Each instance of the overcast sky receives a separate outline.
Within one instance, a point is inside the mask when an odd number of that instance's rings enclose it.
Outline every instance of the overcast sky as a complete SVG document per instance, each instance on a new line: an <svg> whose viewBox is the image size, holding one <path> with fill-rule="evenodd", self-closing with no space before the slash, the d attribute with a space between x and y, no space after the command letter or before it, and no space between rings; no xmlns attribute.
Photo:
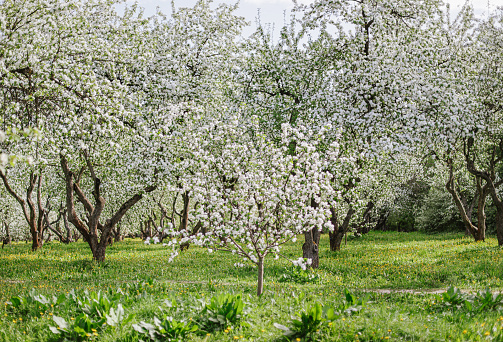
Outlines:
<svg viewBox="0 0 503 342"><path fill-rule="evenodd" d="M244 17L252 25L244 30L244 34L247 35L253 32L255 27L255 20L260 9L260 16L262 24L269 23L274 23L277 32L283 26L285 15L285 10L288 18L288 12L293 8L293 4L292 0L241 0L236 14ZM151 15L155 13L156 7L160 8L162 12L169 15L171 12L171 0L137 0L140 6L145 8L146 15ZM503 5L503 0L472 0L470 1L474 6L476 14L482 16L487 14L488 8L493 9L498 5ZM175 0L175 7L192 7L198 0ZM452 9L451 13L454 13L464 4L465 0L445 0L450 3ZM232 4L236 3L236 0L214 0L214 4L223 3ZM309 3L314 2L313 0L298 0L299 3ZM135 2L127 0L131 3Z"/></svg>

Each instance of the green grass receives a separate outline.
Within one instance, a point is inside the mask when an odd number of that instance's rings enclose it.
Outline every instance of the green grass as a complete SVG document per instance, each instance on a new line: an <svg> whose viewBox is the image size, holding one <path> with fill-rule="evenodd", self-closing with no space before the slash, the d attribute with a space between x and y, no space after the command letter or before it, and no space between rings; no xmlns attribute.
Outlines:
<svg viewBox="0 0 503 342"><path fill-rule="evenodd" d="M372 232L358 239L350 239L341 252L333 253L328 250L328 236L322 236L319 275L321 282L317 284L279 283L279 279L288 264L287 260L266 258L265 275L265 293L260 299L255 297L256 271L253 267L235 268L232 264L242 261L232 255L215 252L210 254L204 249L192 247L172 263L168 263L169 251L160 245L144 245L140 240L127 240L108 247L106 262L100 265L93 262L86 244L81 242L68 245L56 243L46 244L41 252L31 253L29 244L17 243L0 251L0 300L5 303L13 296L26 295L32 287L40 294L52 295L65 294L73 289L77 291L115 291L140 284L148 279L155 279L154 283L149 285L145 296L136 297L124 304L126 313L136 314L135 320L120 329L109 329L94 339L102 341L137 341L130 324L144 321L152 323L154 315L161 316L160 308L166 299L178 301L177 308L163 308L177 320L196 319L202 304L217 293L230 293L243 294L248 314L242 320L246 324L202 335L192 334L190 338L195 341L282 341L282 331L274 327L273 323L288 325L292 315L318 302L325 306L336 306L344 301L343 290L348 289L359 296L368 289L411 289L420 290L445 289L451 285L467 290L475 291L489 287L493 290L503 289L503 252L492 237L479 244L459 234L426 235L419 233ZM386 293L372 292L371 303L357 315L347 315L326 324L315 335L316 341L375 341L380 340L429 341L457 340L464 341L494 339L503 322L500 317L503 313L496 309L480 313L459 309L445 308L435 309L439 299L432 294ZM51 313L69 320L76 315L74 307L55 307L39 317L25 317L3 304L0 313L0 341L48 341L55 336L49 330L49 325L53 325ZM301 254L301 239L296 243L285 246L283 253L296 260Z"/></svg>

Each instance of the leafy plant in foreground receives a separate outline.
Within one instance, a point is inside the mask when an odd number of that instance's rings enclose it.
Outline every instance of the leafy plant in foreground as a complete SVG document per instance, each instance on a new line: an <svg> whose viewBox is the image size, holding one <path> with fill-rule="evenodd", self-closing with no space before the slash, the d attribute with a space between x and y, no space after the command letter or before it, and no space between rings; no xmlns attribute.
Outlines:
<svg viewBox="0 0 503 342"><path fill-rule="evenodd" d="M492 293L489 289L479 291L473 300L478 304L477 311L490 310L501 310L503 307L503 293Z"/></svg>
<svg viewBox="0 0 503 342"><path fill-rule="evenodd" d="M129 284L129 282L126 286L126 293L132 296L134 296L140 298L145 298L152 289L154 285L154 281L151 277L145 281L140 281L136 283Z"/></svg>
<svg viewBox="0 0 503 342"><path fill-rule="evenodd" d="M461 308L464 303L469 299L469 294L464 294L457 288L452 286L447 289L447 291L441 294L436 296L438 302L442 306L449 308Z"/></svg>
<svg viewBox="0 0 503 342"><path fill-rule="evenodd" d="M201 313L199 320L202 329L206 331L212 331L221 329L231 325L239 323L240 320L243 314L244 304L241 295L223 294L212 297L209 304L206 304Z"/></svg>
<svg viewBox="0 0 503 342"><path fill-rule="evenodd" d="M289 338L308 338L308 340L313 339L314 334L316 334L321 326L325 320L322 316L323 312L321 304L316 303L306 311L302 311L299 313L297 313L298 317L292 319L290 323L290 327L287 327L280 324L274 323L275 327L284 331L284 335Z"/></svg>
<svg viewBox="0 0 503 342"><path fill-rule="evenodd" d="M106 318L101 318L100 320L96 321L83 312L72 321L68 322L61 317L53 316L53 319L57 326L58 327L52 326L48 328L55 334L60 335L60 340L67 341L82 341L96 338L98 335L98 331L101 331L106 322Z"/></svg>
<svg viewBox="0 0 503 342"><path fill-rule="evenodd" d="M350 292L346 288L344 291L346 302L344 302L336 309L340 314L344 313L350 315L357 312L361 311L368 303L370 298L370 294L368 292L364 297L360 298Z"/></svg>
<svg viewBox="0 0 503 342"><path fill-rule="evenodd" d="M115 310L112 306L112 308L110 308L109 314L105 316L106 318L106 323L110 326L115 327L119 327L124 325L133 320L136 315L135 314L131 314L126 317L124 311L124 310L121 304L118 304L117 308Z"/></svg>
<svg viewBox="0 0 503 342"><path fill-rule="evenodd" d="M326 321L332 321L340 317L344 314L350 315L360 311L364 308L369 301L370 295L368 294L362 298L358 298L347 290L344 290L345 298L347 300L337 307L327 307L323 308L321 304L316 303L305 311L298 312L296 317L292 318L288 327L280 324L274 323L275 327L284 331L284 335L289 338L303 338L309 340L314 340L314 336L321 328Z"/></svg>
<svg viewBox="0 0 503 342"><path fill-rule="evenodd" d="M94 338L98 336L98 332L107 329L107 326L116 328L124 325L131 321L135 316L134 314L128 315L126 318L122 305L118 304L117 308L111 307L108 314L106 314L102 317L94 317L84 312L77 316L75 319L68 322L63 317L53 316L53 319L57 326L51 326L50 329L53 333L60 335L61 339L72 341L81 341Z"/></svg>
<svg viewBox="0 0 503 342"><path fill-rule="evenodd" d="M284 273L279 277L278 282L291 282L300 284L304 284L308 283L315 284L320 282L320 276L314 272L311 268L303 268L300 266L292 266L286 267Z"/></svg>
<svg viewBox="0 0 503 342"><path fill-rule="evenodd" d="M49 298L42 295L37 295L34 288L25 296L17 296L11 297L10 301L7 302L7 309L14 310L22 315L29 316L38 316L41 312L45 312L52 311L53 306L59 304L65 301L66 299L65 295L60 295L59 297L55 297Z"/></svg>
<svg viewBox="0 0 503 342"><path fill-rule="evenodd" d="M143 321L138 324L133 324L133 329L141 335L141 338L147 338L147 341L184 341L189 334L198 330L198 326L191 323L193 322L176 321L172 317L166 316L162 321L156 317L154 317L154 325L147 323Z"/></svg>
<svg viewBox="0 0 503 342"><path fill-rule="evenodd" d="M85 291L85 295L80 298L76 297L76 302L79 310L87 314L92 317L103 318L113 308L117 307L120 299L120 294L118 293L114 296L111 299L100 291L96 292L90 292Z"/></svg>
<svg viewBox="0 0 503 342"><path fill-rule="evenodd" d="M454 309L466 311L474 313L492 310L499 310L503 309L503 294L499 293L492 293L490 289L479 291L475 296L467 293L462 293L460 289L450 286L445 293L436 296L437 303L436 310L445 308L449 310Z"/></svg>

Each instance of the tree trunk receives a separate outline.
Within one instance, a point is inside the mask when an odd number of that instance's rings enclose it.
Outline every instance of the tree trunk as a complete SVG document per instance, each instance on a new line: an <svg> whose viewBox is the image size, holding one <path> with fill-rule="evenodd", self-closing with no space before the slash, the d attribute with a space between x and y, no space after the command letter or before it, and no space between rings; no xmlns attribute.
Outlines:
<svg viewBox="0 0 503 342"><path fill-rule="evenodd" d="M78 242L78 241L81 237L83 238L82 234L77 230L74 230L72 236L72 241L74 242Z"/></svg>
<svg viewBox="0 0 503 342"><path fill-rule="evenodd" d="M382 231L386 231L386 227L387 219L389 216L390 212L387 208L386 210L380 212L377 222L373 229L376 230Z"/></svg>
<svg viewBox="0 0 503 342"><path fill-rule="evenodd" d="M371 212L375 205L373 201L369 201L367 204L366 209L362 217L362 221L361 222L358 226L356 231L360 234L365 234L369 233L370 229L370 225L369 225L371 217Z"/></svg>
<svg viewBox="0 0 503 342"><path fill-rule="evenodd" d="M317 227L313 227L308 231L304 232L304 237L305 241L302 247L303 251L303 259L311 259L311 267L316 270L319 266L319 244L321 232ZM315 208L320 205L313 199L311 202L311 206Z"/></svg>
<svg viewBox="0 0 503 342"><path fill-rule="evenodd" d="M71 231L67 218L66 213L66 209L62 211L62 213L63 221L66 232L67 237L66 238L66 243L69 243L73 241L74 239L72 238Z"/></svg>
<svg viewBox="0 0 503 342"><path fill-rule="evenodd" d="M42 248L43 243L42 242L41 236L39 235L38 231L34 230L31 230L32 242L32 251L36 251L41 248Z"/></svg>
<svg viewBox="0 0 503 342"><path fill-rule="evenodd" d="M5 245L11 244L11 239L9 229L9 224L6 223L8 222L4 222L4 224L6 235L2 242L2 249L3 249Z"/></svg>
<svg viewBox="0 0 503 342"><path fill-rule="evenodd" d="M93 259L95 261L100 262L104 262L105 260L106 246L98 245L97 245L95 249L92 249Z"/></svg>
<svg viewBox="0 0 503 342"><path fill-rule="evenodd" d="M179 230L180 231L187 231L188 229L188 217L189 209L190 199L188 191L186 191L186 192L182 194L183 204L183 208L180 225Z"/></svg>
<svg viewBox="0 0 503 342"><path fill-rule="evenodd" d="M118 223L114 232L114 238L115 242L118 242L123 240L123 237L121 233L121 225L119 222L119 225Z"/></svg>
<svg viewBox="0 0 503 342"><path fill-rule="evenodd" d="M59 232L58 236L61 236L61 242L68 244L72 242L76 242L78 239L78 231L72 233L66 214L66 210L65 210L61 212L61 216L63 219L63 224L65 229L65 233L62 232L59 227L59 221L58 224L57 231Z"/></svg>
<svg viewBox="0 0 503 342"><path fill-rule="evenodd" d="M340 251L341 247L342 240L349 230L350 226L349 225L351 219L355 211L352 207L350 207L342 224L343 225L339 225L337 214L334 208L332 206L331 211L332 215L331 218L331 222L334 228L332 232L329 232L330 247L330 251Z"/></svg>
<svg viewBox="0 0 503 342"><path fill-rule="evenodd" d="M45 229L47 229L55 233L61 243L67 243L66 240L61 232L59 225L59 219L61 218L58 218L58 222L55 222L52 223L49 221L48 212L44 212L44 218L43 222ZM51 226L55 223L56 223L56 228L54 228ZM50 233L47 235L50 236ZM46 242L48 241L46 238Z"/></svg>
<svg viewBox="0 0 503 342"><path fill-rule="evenodd" d="M486 225L486 217L485 210L486 198L488 194L487 191L487 186L482 187L481 183L482 181L480 177L477 177L477 188L480 194L478 197L477 218L477 230L475 238L475 241L485 241ZM471 212L470 214L469 219L471 216Z"/></svg>
<svg viewBox="0 0 503 342"><path fill-rule="evenodd" d="M144 222L142 221L140 221L140 236L142 240L145 240L146 238L146 234L144 228Z"/></svg>
<svg viewBox="0 0 503 342"><path fill-rule="evenodd" d="M6 236L5 240L6 242L5 241L6 244L10 244L12 240L10 234L10 229L9 224L5 222L4 224L5 228Z"/></svg>
<svg viewBox="0 0 503 342"><path fill-rule="evenodd" d="M477 214L478 222L476 227L472 222L470 218L467 214L466 208L458 193L457 186L456 188L453 172L453 163L452 159L448 159L447 163L449 168L449 177L445 186L447 190L451 195L456 206L460 214L465 227L471 234L476 241L482 241L485 237L485 216L484 209L487 193L481 188L481 179L476 174L477 188L479 192L478 201L478 216Z"/></svg>
<svg viewBox="0 0 503 342"><path fill-rule="evenodd" d="M503 202L498 202L500 203L496 203L496 210L497 208L496 215L496 221L495 223L496 227L496 231L498 243L499 247L503 245Z"/></svg>
<svg viewBox="0 0 503 342"><path fill-rule="evenodd" d="M258 296L262 295L263 291L263 287L264 267L264 257L260 256L259 255L258 265L257 263L258 269L258 275L257 292L257 296Z"/></svg>
<svg viewBox="0 0 503 342"><path fill-rule="evenodd" d="M50 231L49 231L46 238L45 239L45 243L49 242L51 240L52 236Z"/></svg>
<svg viewBox="0 0 503 342"><path fill-rule="evenodd" d="M146 187L142 192L136 194L122 204L120 208L103 224L100 223L100 218L106 202L102 196L100 187L101 181L96 175L92 164L88 156L84 153L85 160L93 181L94 186L92 193L95 200L93 205L88 199L80 187L79 183L83 170L77 175L72 172L69 167L68 162L64 156L60 155L61 166L64 173L66 184L66 199L68 215L69 220L82 235L85 241L87 241L91 249L94 260L101 262L105 260L105 250L112 237L111 232L120 221L130 208L143 198L143 192L148 193L153 191L157 188L153 186ZM77 195L78 199L83 205L88 218L87 222L80 219L75 209L74 198L74 194Z"/></svg>
<svg viewBox="0 0 503 342"><path fill-rule="evenodd" d="M44 216L46 212L42 204L42 197L41 193L42 183L42 175L37 176L37 205L38 211L35 215L37 216L35 227L36 234L33 236L33 240L32 250L35 251L43 246L43 242L44 227L43 223L44 219ZM36 243L37 247L35 249L34 246ZM30 202L30 199L27 200Z"/></svg>
<svg viewBox="0 0 503 342"><path fill-rule="evenodd" d="M339 232L339 225L337 217L337 215L334 208L331 208L332 215L330 220L333 226L333 230L329 231L329 235L330 251L335 251L340 250L340 246L344 234Z"/></svg>
<svg viewBox="0 0 503 342"><path fill-rule="evenodd" d="M486 195L490 195L496 207L496 227L499 246L503 245L503 221L503 201L501 200L497 189L503 184L503 180L496 181L496 165L502 161L501 151L503 150L503 137L499 142L499 146L493 146L492 151L491 158L489 162L489 167L487 171L481 171L476 168L475 163L475 158L471 154L471 149L473 146L474 142L473 138L470 138L465 142L464 151L467 170L477 178L477 187L480 188L482 178L486 183L483 188L485 193L479 193L479 197Z"/></svg>
<svg viewBox="0 0 503 342"><path fill-rule="evenodd" d="M186 192L182 194L183 204L183 209L180 224L179 230L180 232L184 232L188 231L188 222L189 224L188 217L190 199L188 191L186 191ZM181 250L181 251L188 250L190 244L191 243L187 242L179 246Z"/></svg>
<svg viewBox="0 0 503 342"><path fill-rule="evenodd" d="M470 204L468 206L468 201L466 197L462 194L464 193L460 193L460 198L464 207L466 208L466 214L470 221L472 221L472 217L473 211L474 208L476 203L478 204L479 203L478 198L479 194L479 190L477 186L477 189L472 200ZM465 226L465 235L471 235L471 233L470 229Z"/></svg>
<svg viewBox="0 0 503 342"><path fill-rule="evenodd" d="M311 267L316 270L319 266L319 249L320 231L315 227L309 231L305 232L304 235L305 241L302 247L303 251L303 258L311 260Z"/></svg>
<svg viewBox="0 0 503 342"><path fill-rule="evenodd" d="M345 235L345 233L341 232L337 231L339 232L329 232L330 250L331 251L340 251L341 249L341 244L343 239Z"/></svg>
<svg viewBox="0 0 503 342"><path fill-rule="evenodd" d="M152 237L152 231L151 222L150 218L149 218L146 223L146 225L147 237L150 238Z"/></svg>
<svg viewBox="0 0 503 342"><path fill-rule="evenodd" d="M29 183L26 192L26 199L23 198L11 188L7 178L7 174L0 170L0 176L8 193L19 203L22 209L24 217L29 226L32 243L32 250L35 251L42 247L42 212L41 201L40 197L41 191L41 176L35 175L32 171L29 176ZM33 192L38 183L37 193L38 201L38 213L32 197Z"/></svg>
<svg viewBox="0 0 503 342"><path fill-rule="evenodd" d="M198 222L193 228L191 232L190 237L192 237L196 235L202 227L202 223L203 222L199 221ZM186 242L180 245L181 252L182 251L188 250L190 246L190 242Z"/></svg>

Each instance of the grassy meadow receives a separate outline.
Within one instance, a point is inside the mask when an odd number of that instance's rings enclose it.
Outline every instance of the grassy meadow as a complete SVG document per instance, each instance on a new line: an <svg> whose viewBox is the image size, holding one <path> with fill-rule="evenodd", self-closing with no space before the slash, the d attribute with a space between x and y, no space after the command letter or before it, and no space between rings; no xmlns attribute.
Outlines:
<svg viewBox="0 0 503 342"><path fill-rule="evenodd" d="M256 269L249 264L239 268L232 266L241 260L230 254L192 247L168 264L169 251L161 245L145 245L139 240L128 240L109 246L105 264L91 262L91 253L83 241L66 245L52 242L44 245L43 251L32 253L29 244L16 243L0 251L0 323L0 341L116 341L161 340L161 333L175 341L428 341L469 341L484 340L503 341L503 296L497 295L503 288L503 252L492 237L479 244L460 234L427 235L419 233L373 232L360 238L349 238L342 251L334 253L328 250L328 236L323 235L320 245L320 268L314 272L295 271L285 259L266 258L264 295L256 297ZM282 253L294 260L301 256L302 237L296 243L285 246ZM147 333L148 328L156 326L154 317L159 318L165 332ZM452 286L460 288L463 292L435 293ZM117 314L119 305L124 314Z"/></svg>

